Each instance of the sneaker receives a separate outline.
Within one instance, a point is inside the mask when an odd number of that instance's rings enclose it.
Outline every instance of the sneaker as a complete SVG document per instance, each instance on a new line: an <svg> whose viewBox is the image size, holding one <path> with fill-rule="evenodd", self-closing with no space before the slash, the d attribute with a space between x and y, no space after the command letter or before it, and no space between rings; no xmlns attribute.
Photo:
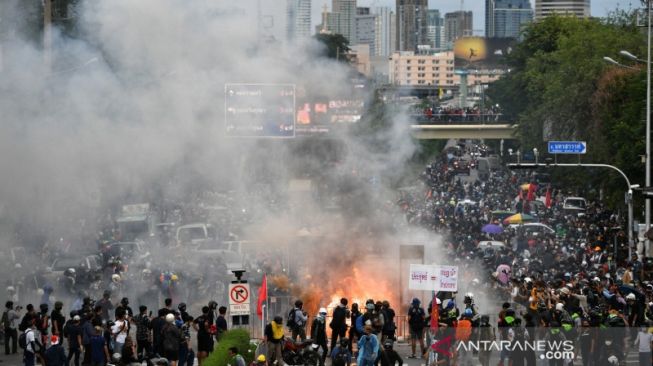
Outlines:
<svg viewBox="0 0 653 366"><path fill-rule="evenodd" d="M416 358L416 355L412 354L414 355L412 355L407 358L414 359Z"/></svg>

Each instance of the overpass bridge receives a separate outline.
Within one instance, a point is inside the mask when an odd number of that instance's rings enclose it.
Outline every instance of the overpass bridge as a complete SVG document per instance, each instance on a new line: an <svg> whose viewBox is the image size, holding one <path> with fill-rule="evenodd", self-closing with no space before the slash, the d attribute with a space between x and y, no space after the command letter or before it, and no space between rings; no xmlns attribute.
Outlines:
<svg viewBox="0 0 653 366"><path fill-rule="evenodd" d="M411 124L411 133L414 138L423 140L432 139L516 139L515 132L518 125L508 124L485 124L476 123L472 124Z"/></svg>

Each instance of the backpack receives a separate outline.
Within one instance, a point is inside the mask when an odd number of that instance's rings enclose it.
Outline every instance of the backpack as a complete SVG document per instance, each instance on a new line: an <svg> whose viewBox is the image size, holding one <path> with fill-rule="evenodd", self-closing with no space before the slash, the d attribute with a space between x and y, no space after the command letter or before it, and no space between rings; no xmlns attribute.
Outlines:
<svg viewBox="0 0 653 366"><path fill-rule="evenodd" d="M290 329L294 329L298 327L298 325L295 320L296 313L296 309L294 308L290 310L287 321L286 326L290 328Z"/></svg>
<svg viewBox="0 0 653 366"><path fill-rule="evenodd" d="M9 322L8 315L8 311L4 311L6 312L3 312L2 317L0 321L0 324L1 322L3 328L5 329L9 328Z"/></svg>
<svg viewBox="0 0 653 366"><path fill-rule="evenodd" d="M376 361L377 356L374 351L374 345L372 344L373 340L373 336L369 335L367 335L362 338L366 341L363 342L364 346L363 359L367 361L373 362Z"/></svg>
<svg viewBox="0 0 653 366"><path fill-rule="evenodd" d="M463 320L458 321L455 332L455 339L459 341L467 341L470 339L472 331L471 323L472 322L466 319L461 319Z"/></svg>
<svg viewBox="0 0 653 366"><path fill-rule="evenodd" d="M348 351L345 347L340 347L339 352L333 357L332 362L332 366L345 366L347 362L348 356Z"/></svg>
<svg viewBox="0 0 653 366"><path fill-rule="evenodd" d="M364 325L363 316L362 314L358 316L355 321L355 327L356 331L360 334L363 334L364 332Z"/></svg>
<svg viewBox="0 0 653 366"><path fill-rule="evenodd" d="M27 333L31 331L32 330L28 330L24 332L19 336L18 341L19 347L22 349L26 349L27 344L26 335Z"/></svg>
<svg viewBox="0 0 653 366"><path fill-rule="evenodd" d="M425 313L423 309L420 307L411 307L409 311L410 319L409 318L409 323L410 327L414 329L418 329L424 326Z"/></svg>

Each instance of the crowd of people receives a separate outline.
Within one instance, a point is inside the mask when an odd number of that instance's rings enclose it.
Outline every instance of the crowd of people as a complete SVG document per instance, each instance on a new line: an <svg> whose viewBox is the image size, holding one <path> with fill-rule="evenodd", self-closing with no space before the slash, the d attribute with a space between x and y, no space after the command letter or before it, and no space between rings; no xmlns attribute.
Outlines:
<svg viewBox="0 0 653 366"><path fill-rule="evenodd" d="M563 189L547 186L538 188L532 174L495 170L486 181L463 181L449 167L450 159L445 156L428 166L422 174L423 190L411 195L404 194L400 202L409 222L447 235L447 256L460 267L463 286L468 292L459 310L455 293L439 293L436 297L438 322L430 324L427 339L440 340L449 336L455 339L473 339L458 335L458 327L470 320L472 330L470 337L487 340L543 339L572 340L574 356L562 355L560 359L550 360L551 365L566 364L579 357L584 365L623 364L628 350L634 348L640 355L640 365L651 365L651 339L649 328L653 319L653 282L633 244L632 256L628 257L628 244L624 218L599 202L590 202L587 209L570 211L563 208L564 199L571 194ZM524 225L505 225L501 213L530 214L533 220L548 226L551 230L526 230ZM510 360L512 365L535 364L535 353L502 350L501 363ZM439 353L435 364L450 364L450 355L454 355L452 342L451 353ZM478 245L483 241L501 242L498 246L485 249ZM500 227L493 233L483 232L483 227L488 224ZM487 353L477 352L482 364L488 365ZM476 304L474 295L484 300L480 309ZM420 310L428 316L433 311L432 302L426 311ZM501 304L500 313L493 312ZM417 330L424 329L418 321ZM496 316L496 324L489 323Z"/></svg>
<svg viewBox="0 0 653 366"><path fill-rule="evenodd" d="M122 365L142 365L143 361L150 365L167 365L192 366L196 357L200 365L214 349L215 344L227 330L226 308L213 301L202 307L200 315L194 317L189 314L185 303L180 303L175 307L172 298L165 299L164 306L154 314L146 305L139 305L137 314L133 312L128 298L123 298L115 304L110 291L105 291L101 299L84 298L79 307L72 304L67 318L61 302L56 302L51 312L47 304L41 304L38 309L29 303L25 309L14 307L13 301L6 301L2 321L6 336L5 343L5 355L16 354L20 348L23 354L23 365L35 365L37 360L42 365L52 366L85 365L102 366L111 364ZM198 338L192 342L191 335Z"/></svg>
<svg viewBox="0 0 653 366"><path fill-rule="evenodd" d="M417 118L420 123L434 122L443 123L472 122L500 122L503 116L500 109L497 107L493 106L481 109L479 106L465 108L443 107L430 108L430 107L424 109Z"/></svg>

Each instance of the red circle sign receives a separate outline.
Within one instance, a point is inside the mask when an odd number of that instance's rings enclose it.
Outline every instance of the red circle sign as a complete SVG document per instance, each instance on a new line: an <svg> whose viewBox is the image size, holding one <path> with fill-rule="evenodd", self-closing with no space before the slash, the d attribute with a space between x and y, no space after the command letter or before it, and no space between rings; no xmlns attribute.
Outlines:
<svg viewBox="0 0 653 366"><path fill-rule="evenodd" d="M249 295L248 290L247 288L241 285L237 285L232 288L230 292L230 297L232 301L239 304L243 303L247 300Z"/></svg>

